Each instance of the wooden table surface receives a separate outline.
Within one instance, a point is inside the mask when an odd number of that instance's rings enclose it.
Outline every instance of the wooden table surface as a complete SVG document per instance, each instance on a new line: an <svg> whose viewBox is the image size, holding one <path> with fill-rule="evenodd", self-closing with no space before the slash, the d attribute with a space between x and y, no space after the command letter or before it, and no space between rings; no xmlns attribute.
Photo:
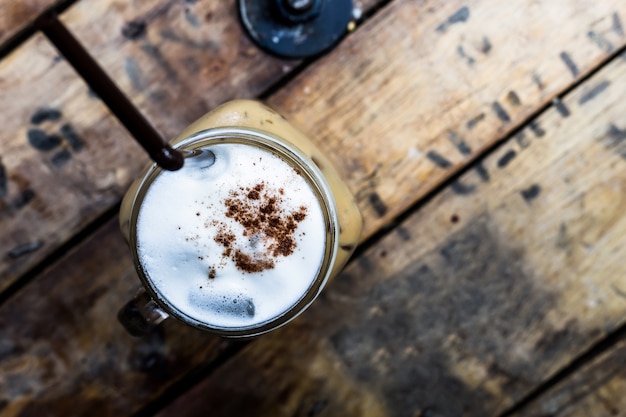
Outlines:
<svg viewBox="0 0 626 417"><path fill-rule="evenodd" d="M0 0L0 260L0 416L450 416L626 416L626 3L621 0L355 0L354 29L327 55L307 61L279 60L256 48L241 30L234 1L184 0L125 1L121 0ZM167 139L208 110L235 97L262 99L306 132L329 156L357 198L366 223L356 256L306 313L284 328L248 342L231 342L168 320L145 339L128 337L115 315L140 285L116 222L120 198L148 159L125 128L49 40L36 17L51 9L151 124Z"/></svg>

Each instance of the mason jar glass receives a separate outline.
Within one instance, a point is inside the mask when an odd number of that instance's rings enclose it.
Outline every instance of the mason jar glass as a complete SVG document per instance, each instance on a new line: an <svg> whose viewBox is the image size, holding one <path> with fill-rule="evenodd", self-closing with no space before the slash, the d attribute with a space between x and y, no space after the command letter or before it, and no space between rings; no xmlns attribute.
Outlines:
<svg viewBox="0 0 626 417"><path fill-rule="evenodd" d="M119 313L120 320L131 334L141 335L170 316L198 328L226 337L250 337L265 333L285 324L303 312L316 298L331 278L337 275L356 248L362 228L362 218L350 191L329 161L313 142L275 111L257 101L237 100L222 105L193 123L170 142L174 148L190 155L181 171L168 172L151 163L131 185L122 202L119 217L121 230L131 250L135 266L144 288Z"/></svg>

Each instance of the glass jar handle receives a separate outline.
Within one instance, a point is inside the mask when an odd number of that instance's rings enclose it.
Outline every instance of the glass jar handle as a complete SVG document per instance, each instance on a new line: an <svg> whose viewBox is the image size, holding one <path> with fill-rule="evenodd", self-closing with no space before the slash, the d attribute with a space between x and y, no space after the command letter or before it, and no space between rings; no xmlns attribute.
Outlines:
<svg viewBox="0 0 626 417"><path fill-rule="evenodd" d="M117 315L118 319L130 335L137 337L141 337L147 335L154 328L170 316L159 307L153 299L148 295L144 289L140 289L132 300L129 301L125 306L121 308Z"/></svg>

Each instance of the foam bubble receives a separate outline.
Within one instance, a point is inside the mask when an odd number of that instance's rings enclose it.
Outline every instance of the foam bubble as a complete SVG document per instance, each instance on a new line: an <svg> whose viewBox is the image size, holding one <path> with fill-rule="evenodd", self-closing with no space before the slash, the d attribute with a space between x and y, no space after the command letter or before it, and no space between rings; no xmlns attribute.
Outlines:
<svg viewBox="0 0 626 417"><path fill-rule="evenodd" d="M160 298L192 320L214 327L235 328L256 325L279 316L299 301L317 275L324 255L325 225L322 209L315 194L305 179L290 165L274 154L253 146L241 144L217 144L208 147L214 156L211 165L200 167L187 163L180 171L161 173L151 185L140 208L137 223L137 243L140 262Z"/></svg>

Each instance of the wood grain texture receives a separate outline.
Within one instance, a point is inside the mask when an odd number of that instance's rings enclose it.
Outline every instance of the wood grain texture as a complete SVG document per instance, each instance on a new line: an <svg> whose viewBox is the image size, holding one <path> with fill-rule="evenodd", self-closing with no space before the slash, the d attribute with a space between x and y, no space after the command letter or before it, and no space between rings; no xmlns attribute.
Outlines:
<svg viewBox="0 0 626 417"><path fill-rule="evenodd" d="M207 1L201 2L166 0L147 2L134 2L102 0L79 1L62 16L63 21L113 78L134 103L167 138L173 138L186 126L209 110L230 99L255 97L280 80L298 65L301 61L277 59L258 49L244 33L238 17L235 1ZM377 4L380 0L355 1L356 16L360 16Z"/></svg>
<svg viewBox="0 0 626 417"><path fill-rule="evenodd" d="M329 55L311 66L269 100L270 104L312 136L331 157L356 194L366 218L365 235L369 235L434 187L483 149L508 133L571 84L597 65L626 41L621 24L626 17L626 4L618 1L597 2L584 0L563 2L514 0L505 3L495 0L463 1L422 1L401 0L393 2L365 24Z"/></svg>
<svg viewBox="0 0 626 417"><path fill-rule="evenodd" d="M33 23L36 18L43 12L48 9L61 2L61 0L2 0L0 3L0 46Z"/></svg>
<svg viewBox="0 0 626 417"><path fill-rule="evenodd" d="M188 124L215 106L234 97L254 97L293 68L298 63L279 60L266 55L255 47L242 32L233 2L187 2L183 1L111 2L107 0L89 0L79 2L62 15L62 20L136 105L167 139L174 137Z"/></svg>
<svg viewBox="0 0 626 417"><path fill-rule="evenodd" d="M622 416L626 415L626 362L626 341L622 340L610 350L556 386L551 389L540 398L513 416L517 417L528 416L580 417L584 416L607 417Z"/></svg>
<svg viewBox="0 0 626 417"><path fill-rule="evenodd" d="M319 300L291 325L255 342L158 416L202 415L202 410L212 409L212 415L288 416L292 415L493 416L501 413L604 336L625 323L626 253L626 128L624 94L626 90L626 60L622 56L535 119L517 135L419 210L351 265L326 290ZM606 369L623 374L623 362L617 362ZM472 193L457 192L472 186ZM624 386L620 378L613 387Z"/></svg>
<svg viewBox="0 0 626 417"><path fill-rule="evenodd" d="M57 248L97 216L114 205L138 171L139 165L148 161L140 153L139 148L98 99L91 96L88 88L43 36L37 35L0 62L0 88L3 93L0 103L3 125L0 135L0 273L0 290L5 288L31 267Z"/></svg>

